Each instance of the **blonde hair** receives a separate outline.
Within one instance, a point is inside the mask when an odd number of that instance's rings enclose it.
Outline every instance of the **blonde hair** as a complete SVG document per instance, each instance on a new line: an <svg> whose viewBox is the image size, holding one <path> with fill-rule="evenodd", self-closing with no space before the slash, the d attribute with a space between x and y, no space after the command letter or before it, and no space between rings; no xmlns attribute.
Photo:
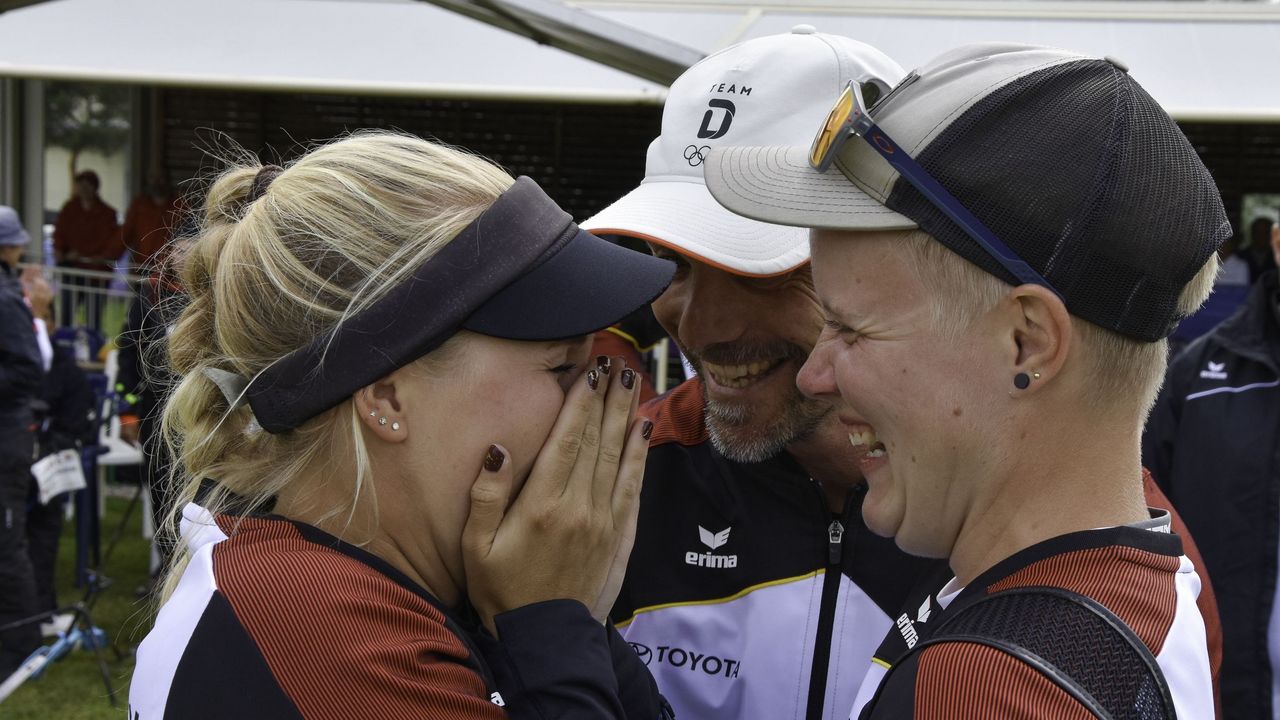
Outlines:
<svg viewBox="0 0 1280 720"><path fill-rule="evenodd" d="M169 481L177 486L176 509L193 500L204 477L218 482L200 504L215 514L235 505L242 514L261 509L292 482L350 482L350 506L324 509L328 518L347 512L349 518L373 481L359 419L350 400L316 417L292 431L274 435L257 428L247 404L233 408L204 370L219 369L252 379L282 357L328 331L386 294L463 230L514 182L507 173L482 158L408 135L368 131L316 148L284 169L252 203L248 196L261 167L243 158L214 180L205 201L200 230L185 258L181 280L189 298L170 337L168 352L172 372L180 377L162 412L162 433L176 461ZM180 542L161 599L170 594L188 559ZM304 469L328 459L328 478L299 478ZM177 538L177 509L169 526Z"/></svg>
<svg viewBox="0 0 1280 720"><path fill-rule="evenodd" d="M1132 339L1072 315L1074 332L1084 353L1087 370L1093 381L1086 391L1085 400L1095 406L1105 408L1128 407L1139 413L1139 420L1144 421L1155 401L1164 378L1168 357L1168 341L1144 342ZM966 330L976 319L999 303L1010 291L1008 284L955 254L922 230L906 232L905 242L914 271L927 287L933 288L932 319L935 327L953 340ZM1178 301L1179 313L1188 315L1200 307L1211 292L1218 269L1217 254L1212 254L1183 290ZM1136 397L1138 405L1130 405Z"/></svg>

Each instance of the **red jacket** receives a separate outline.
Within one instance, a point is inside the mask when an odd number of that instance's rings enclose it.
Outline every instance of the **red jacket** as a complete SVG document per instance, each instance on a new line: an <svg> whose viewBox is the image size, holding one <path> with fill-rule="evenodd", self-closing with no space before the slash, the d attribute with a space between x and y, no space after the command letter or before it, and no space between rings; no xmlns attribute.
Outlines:
<svg viewBox="0 0 1280 720"><path fill-rule="evenodd" d="M110 270L124 249L118 230L115 208L98 199L87 209L74 197L63 205L58 215L53 235L55 249L61 259L77 267L98 270Z"/></svg>
<svg viewBox="0 0 1280 720"><path fill-rule="evenodd" d="M158 204L150 195L143 193L134 198L127 210L121 232L123 244L131 251L133 267L143 267L171 238L174 228L177 227L180 210L177 199L171 197Z"/></svg>

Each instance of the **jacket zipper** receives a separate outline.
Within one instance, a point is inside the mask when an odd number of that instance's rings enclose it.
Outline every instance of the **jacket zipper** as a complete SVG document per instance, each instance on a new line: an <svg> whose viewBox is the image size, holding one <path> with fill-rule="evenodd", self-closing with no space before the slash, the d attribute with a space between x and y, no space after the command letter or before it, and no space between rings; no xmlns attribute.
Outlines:
<svg viewBox="0 0 1280 720"><path fill-rule="evenodd" d="M813 656L806 716L806 720L823 720L824 709L836 609L842 575L844 539L850 510L861 505L857 501L858 490L854 489L847 500L843 513L838 517L834 517L826 528L827 546L827 563L823 582L818 623Z"/></svg>

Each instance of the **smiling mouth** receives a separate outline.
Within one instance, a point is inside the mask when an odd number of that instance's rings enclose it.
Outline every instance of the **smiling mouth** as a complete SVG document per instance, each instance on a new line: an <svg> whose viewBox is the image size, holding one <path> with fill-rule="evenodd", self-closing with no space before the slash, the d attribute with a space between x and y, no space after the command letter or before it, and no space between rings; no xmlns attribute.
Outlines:
<svg viewBox="0 0 1280 720"><path fill-rule="evenodd" d="M866 426L857 430L851 430L848 435L851 446L864 450L864 458L881 458L886 456L886 449L883 443L879 442L874 429Z"/></svg>
<svg viewBox="0 0 1280 720"><path fill-rule="evenodd" d="M722 365L703 360L703 368L719 385L730 388L738 389L747 387L767 375L784 362L784 357L773 360L731 365Z"/></svg>

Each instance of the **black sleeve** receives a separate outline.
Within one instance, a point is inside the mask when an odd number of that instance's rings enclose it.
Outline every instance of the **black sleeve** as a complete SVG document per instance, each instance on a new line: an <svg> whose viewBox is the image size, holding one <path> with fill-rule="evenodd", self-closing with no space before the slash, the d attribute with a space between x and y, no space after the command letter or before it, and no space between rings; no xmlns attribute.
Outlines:
<svg viewBox="0 0 1280 720"><path fill-rule="evenodd" d="M620 696L627 720L666 720L674 717L674 713L665 699L660 695L655 680L634 649L617 631L611 623L607 627L608 641L612 658L614 673L618 683Z"/></svg>
<svg viewBox="0 0 1280 720"><path fill-rule="evenodd" d="M46 384L47 393L45 399L49 406L49 424L41 443L44 454L77 447L83 442L92 442L93 423L89 419L95 397L84 373L75 363L74 359L65 348L54 347L54 359Z"/></svg>
<svg viewBox="0 0 1280 720"><path fill-rule="evenodd" d="M43 364L35 333L33 318L22 299L0 290L0 398L38 398L42 393Z"/></svg>
<svg viewBox="0 0 1280 720"><path fill-rule="evenodd" d="M142 343L143 325L148 304L146 287L150 284L144 282L130 305L126 323L121 333L116 340L118 352L117 359L118 364L117 379L115 390L123 395L141 396L145 391L143 383L145 377L143 360Z"/></svg>
<svg viewBox="0 0 1280 720"><path fill-rule="evenodd" d="M511 720L657 720L659 703L653 681L631 648L612 630L595 621L585 606L569 599L537 603L498 615L494 621L501 640L484 639L477 642L493 674ZM622 676L614 668L621 662ZM630 653L630 659L621 653L622 649Z"/></svg>

